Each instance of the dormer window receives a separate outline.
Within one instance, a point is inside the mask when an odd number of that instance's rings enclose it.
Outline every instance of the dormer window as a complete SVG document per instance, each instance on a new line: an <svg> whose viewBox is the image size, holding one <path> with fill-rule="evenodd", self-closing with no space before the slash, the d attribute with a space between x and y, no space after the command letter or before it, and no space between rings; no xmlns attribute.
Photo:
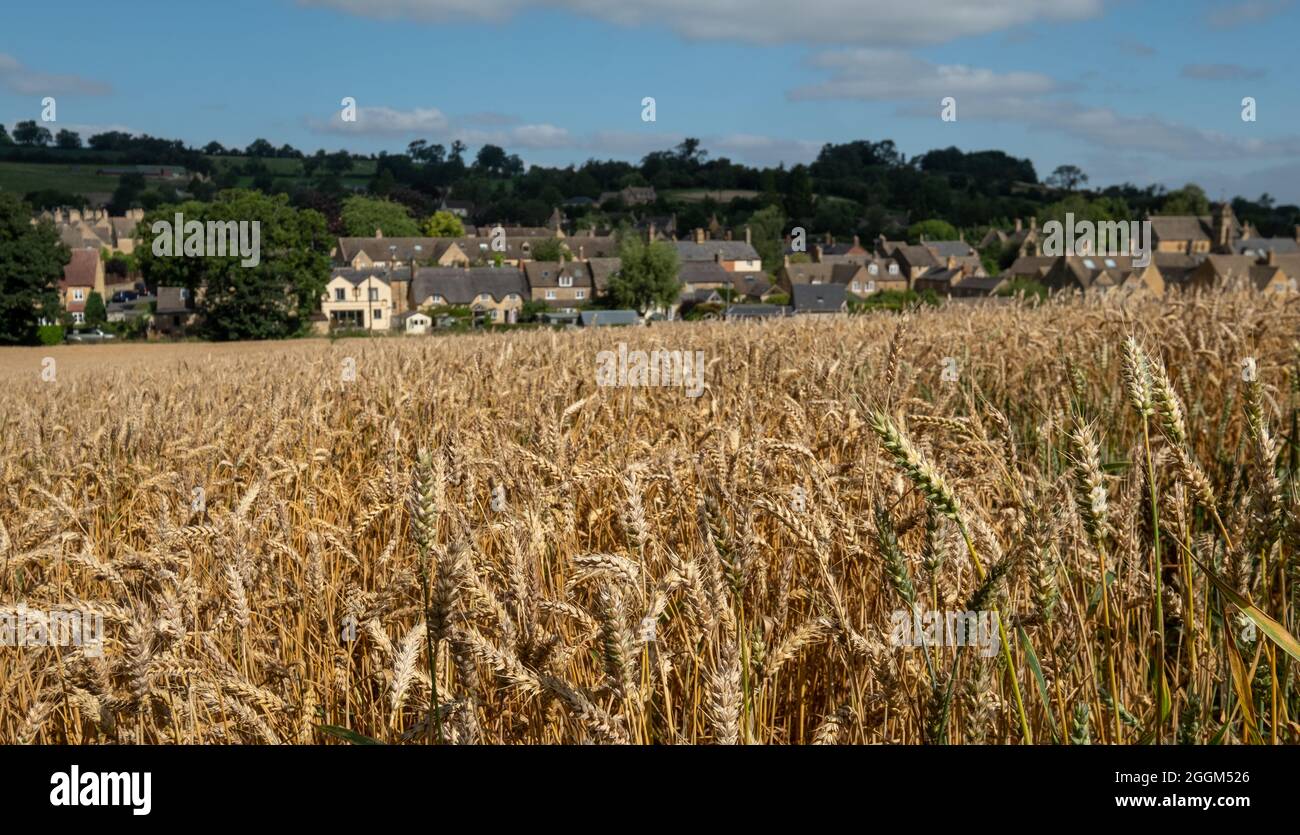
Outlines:
<svg viewBox="0 0 1300 835"><path fill-rule="evenodd" d="M561 275L558 282L560 287L572 287L573 283L573 279L571 275Z"/></svg>
<svg viewBox="0 0 1300 835"><path fill-rule="evenodd" d="M868 270L869 274L876 275L879 271L878 265L873 263L873 264L869 265Z"/></svg>
<svg viewBox="0 0 1300 835"><path fill-rule="evenodd" d="M888 272L892 275L896 275L899 271L898 265L893 263L889 264Z"/></svg>
<svg viewBox="0 0 1300 835"><path fill-rule="evenodd" d="M1091 259L1083 259L1082 264L1088 269L1095 269L1095 262Z"/></svg>

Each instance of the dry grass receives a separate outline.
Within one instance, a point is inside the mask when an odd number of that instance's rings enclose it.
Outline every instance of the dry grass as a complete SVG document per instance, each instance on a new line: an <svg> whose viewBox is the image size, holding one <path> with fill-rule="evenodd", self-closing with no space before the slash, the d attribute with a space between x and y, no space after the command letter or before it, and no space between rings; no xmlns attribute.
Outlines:
<svg viewBox="0 0 1300 835"><path fill-rule="evenodd" d="M681 325L617 331L234 347L108 348L130 362L118 367L101 348L80 348L52 384L39 380L41 350L7 355L0 433L0 606L78 607L103 613L108 644L101 659L74 648L0 648L0 742L321 742L339 739L322 724L389 742L501 743L1258 742L1300 742L1296 662L1228 600L1233 590L1296 633L1297 547L1297 306L1251 297L1217 297L1154 305L963 308L835 321ZM596 388L595 353L620 342L706 352L708 391L694 401L676 389ZM913 603L924 610L996 609L1005 643L989 658L972 648L890 646L890 614ZM941 382L942 357L959 359L960 381ZM1259 383L1243 384L1239 361L1256 357ZM356 381L340 379L346 357L356 360ZM206 491L206 510L191 511L194 488Z"/></svg>

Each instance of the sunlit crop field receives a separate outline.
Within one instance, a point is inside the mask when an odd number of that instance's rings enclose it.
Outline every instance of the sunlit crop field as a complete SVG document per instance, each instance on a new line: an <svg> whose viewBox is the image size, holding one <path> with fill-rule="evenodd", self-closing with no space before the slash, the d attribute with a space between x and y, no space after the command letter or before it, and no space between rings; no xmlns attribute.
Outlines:
<svg viewBox="0 0 1300 835"><path fill-rule="evenodd" d="M1295 638L1300 521L1296 479L1300 314L1294 302L1231 295L1182 301L937 308L913 314L420 338L223 345L107 345L0 351L0 609L11 629L0 651L0 742L41 743L538 743L1297 743L1300 735ZM704 393L692 398L681 387L597 386L597 352L627 347L704 352ZM32 640L33 625L56 610L102 617L102 645ZM982 644L897 628L951 612L975 614Z"/></svg>

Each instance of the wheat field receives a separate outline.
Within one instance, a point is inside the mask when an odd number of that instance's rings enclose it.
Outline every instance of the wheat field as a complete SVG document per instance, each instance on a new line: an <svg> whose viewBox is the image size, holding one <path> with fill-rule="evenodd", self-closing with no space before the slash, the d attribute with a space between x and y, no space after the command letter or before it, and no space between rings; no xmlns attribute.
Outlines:
<svg viewBox="0 0 1300 835"><path fill-rule="evenodd" d="M964 306L836 319L662 325L650 328L231 346L96 346L56 350L57 376L42 379L42 350L8 354L0 367L0 611L74 609L103 617L104 646L0 646L0 742L13 743L768 744L982 744L1297 743L1300 733L1295 633L1300 540L1296 426L1300 396L1300 309L1295 301L1226 295L1179 300ZM617 346L704 351L706 392L696 399L675 388L597 387L595 355ZM892 642L892 618L918 612L988 611L997 627L994 648Z"/></svg>

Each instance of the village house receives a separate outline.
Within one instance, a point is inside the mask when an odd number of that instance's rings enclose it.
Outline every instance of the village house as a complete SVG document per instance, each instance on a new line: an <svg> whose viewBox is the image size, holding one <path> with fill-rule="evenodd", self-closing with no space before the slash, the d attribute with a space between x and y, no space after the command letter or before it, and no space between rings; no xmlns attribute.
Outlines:
<svg viewBox="0 0 1300 835"><path fill-rule="evenodd" d="M794 315L842 315L847 313L848 309L847 293L844 285L836 284L798 284L793 287L791 298Z"/></svg>
<svg viewBox="0 0 1300 835"><path fill-rule="evenodd" d="M621 201L623 205L628 207L655 203L657 199L656 190L652 187L638 187L628 186L619 191L607 192L602 192L597 201L600 206L609 202L617 200Z"/></svg>
<svg viewBox="0 0 1300 835"><path fill-rule="evenodd" d="M99 251L94 249L74 249L71 254L71 260L65 265L63 278L59 282L60 299L63 307L70 315L74 323L82 325L85 321L85 309L91 293L98 293L102 301L107 302L104 267Z"/></svg>
<svg viewBox="0 0 1300 835"><path fill-rule="evenodd" d="M1046 275L1056 263L1058 257L1035 255L1021 255L1001 274L1009 281L1018 280L1030 280L1042 283Z"/></svg>
<svg viewBox="0 0 1300 835"><path fill-rule="evenodd" d="M548 306L565 310L571 310L589 303L593 299L594 289L589 271L583 262L541 262L531 261L524 264L525 276L532 300L545 302Z"/></svg>
<svg viewBox="0 0 1300 835"><path fill-rule="evenodd" d="M1234 242L1233 253L1238 254L1248 255L1262 260L1268 257L1269 253L1284 255L1300 253L1300 225L1296 225L1294 237L1244 237Z"/></svg>
<svg viewBox="0 0 1300 835"><path fill-rule="evenodd" d="M187 288L163 286L158 288L155 309L150 324L150 336L177 336L182 334L196 322L195 296Z"/></svg>
<svg viewBox="0 0 1300 835"><path fill-rule="evenodd" d="M393 291L387 270L340 268L333 271L322 298L321 312L328 317L329 325L332 329L348 329L385 330L390 329L392 316L402 311L395 309Z"/></svg>
<svg viewBox="0 0 1300 835"><path fill-rule="evenodd" d="M716 260L726 271L737 272L756 272L762 270L761 258L751 243L751 230L746 226L744 241L720 240L711 240L707 238L703 229L696 228L691 241L674 241L680 263Z"/></svg>
<svg viewBox="0 0 1300 835"><path fill-rule="evenodd" d="M518 269L506 267L473 267L469 268L423 267L416 270L411 278L410 293L410 305L412 310L445 307L469 307L474 314L494 323L515 323L530 292L523 273Z"/></svg>
<svg viewBox="0 0 1300 835"><path fill-rule="evenodd" d="M1300 258L1281 256L1271 252L1263 264L1259 263L1255 258L1245 255L1210 255L1189 275L1187 286L1194 290L1253 290L1272 293L1296 292L1296 284L1291 276L1299 274L1286 269L1294 263L1300 262Z"/></svg>
<svg viewBox="0 0 1300 835"><path fill-rule="evenodd" d="M1036 217L1031 217L1027 226L1023 222L1021 218L1016 218L1014 222L1014 229L1009 232L996 228L990 228L978 243L977 248L982 250L996 243L1005 249L1009 247L1014 248L1018 258L1038 256L1039 252L1039 233Z"/></svg>
<svg viewBox="0 0 1300 835"><path fill-rule="evenodd" d="M1242 228L1235 217L1230 204L1224 203L1218 206L1210 216L1149 216L1155 252L1173 252L1189 254L1229 254L1235 252L1236 242L1242 238Z"/></svg>
<svg viewBox="0 0 1300 835"><path fill-rule="evenodd" d="M457 248L456 239L423 237L385 237L381 233L374 237L339 237L336 253L336 260L354 269L367 270L409 267L414 261L419 263L466 260L464 253Z"/></svg>
<svg viewBox="0 0 1300 835"><path fill-rule="evenodd" d="M1052 291L1077 291L1089 293L1105 293L1116 290L1121 290L1126 293L1144 293L1159 296L1164 294L1166 283L1160 270L1153 261L1144 267L1135 265L1133 256L1110 256L1077 255L1060 257L1042 281Z"/></svg>

